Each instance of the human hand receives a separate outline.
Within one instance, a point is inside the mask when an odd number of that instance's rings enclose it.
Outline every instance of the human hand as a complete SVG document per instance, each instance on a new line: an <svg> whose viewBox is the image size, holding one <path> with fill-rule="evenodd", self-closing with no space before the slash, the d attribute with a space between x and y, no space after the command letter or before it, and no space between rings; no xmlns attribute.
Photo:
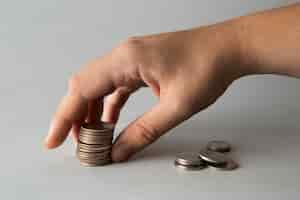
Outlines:
<svg viewBox="0 0 300 200"><path fill-rule="evenodd" d="M59 106L54 116L45 144L46 148L55 148L63 142L71 129L73 137L77 140L80 126L84 121L100 120L99 110L103 110L102 120L115 123L118 119L120 111L131 93L144 86L150 87L159 100L156 105L133 122L120 134L113 146L112 157L114 161L123 161L153 142L169 130L215 102L235 79L241 76L242 72L235 68L238 56L238 45L230 24L225 23L191 30L140 37L131 38L121 44L103 57L88 64L70 78L68 92Z"/></svg>

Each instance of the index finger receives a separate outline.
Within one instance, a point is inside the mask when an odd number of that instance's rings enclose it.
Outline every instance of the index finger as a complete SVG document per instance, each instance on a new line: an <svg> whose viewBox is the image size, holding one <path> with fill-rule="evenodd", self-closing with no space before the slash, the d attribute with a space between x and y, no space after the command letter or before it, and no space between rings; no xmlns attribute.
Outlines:
<svg viewBox="0 0 300 200"><path fill-rule="evenodd" d="M48 134L45 140L45 148L54 148L58 146L63 143L69 132L73 124L80 123L84 121L88 113L88 102L92 100L99 99L103 99L104 96L112 92L115 88L109 74L113 72L108 70L110 64L107 59L102 59L89 65L77 74L70 79L68 92L66 96L64 96L54 116L50 126Z"/></svg>

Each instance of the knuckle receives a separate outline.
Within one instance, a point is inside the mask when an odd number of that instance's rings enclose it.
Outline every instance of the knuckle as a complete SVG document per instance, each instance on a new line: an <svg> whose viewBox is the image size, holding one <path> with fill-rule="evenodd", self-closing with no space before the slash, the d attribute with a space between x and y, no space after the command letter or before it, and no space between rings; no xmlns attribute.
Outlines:
<svg viewBox="0 0 300 200"><path fill-rule="evenodd" d="M139 47L143 44L143 40L142 37L134 36L132 37L130 37L126 40L125 40L124 44L129 48L135 48Z"/></svg>
<svg viewBox="0 0 300 200"><path fill-rule="evenodd" d="M156 130L151 126L143 121L139 120L135 125L136 130L138 135L137 140L141 141L144 144L150 144L154 142L157 138L159 136L159 132Z"/></svg>
<svg viewBox="0 0 300 200"><path fill-rule="evenodd" d="M140 58L143 54L145 48L145 44L143 38L139 37L131 37L121 43L120 48L121 53L126 55L130 58L128 59L136 60Z"/></svg>

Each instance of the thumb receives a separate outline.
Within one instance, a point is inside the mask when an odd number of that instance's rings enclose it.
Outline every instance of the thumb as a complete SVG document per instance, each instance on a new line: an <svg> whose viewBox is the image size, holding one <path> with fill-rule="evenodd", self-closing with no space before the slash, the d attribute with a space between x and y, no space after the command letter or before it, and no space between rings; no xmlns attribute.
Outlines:
<svg viewBox="0 0 300 200"><path fill-rule="evenodd" d="M113 146L112 153L112 157L113 161L118 162L126 160L132 155L137 152L141 150L156 140L161 136L167 131L174 127L186 119L186 115L184 111L181 106L177 106L170 103L169 102L165 103L160 102L150 110L130 124L127 128L121 132Z"/></svg>

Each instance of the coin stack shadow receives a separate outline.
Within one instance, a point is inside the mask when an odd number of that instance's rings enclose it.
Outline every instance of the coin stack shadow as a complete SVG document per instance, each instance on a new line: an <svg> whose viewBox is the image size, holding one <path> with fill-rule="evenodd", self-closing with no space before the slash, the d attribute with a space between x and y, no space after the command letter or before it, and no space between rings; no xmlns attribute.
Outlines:
<svg viewBox="0 0 300 200"><path fill-rule="evenodd" d="M113 135L114 129L114 125L109 123L103 122L99 122L95 123L86 123L81 126L79 135L79 139L76 152L77 157L82 165L87 166L97 166L106 165L112 163L111 155Z"/></svg>

